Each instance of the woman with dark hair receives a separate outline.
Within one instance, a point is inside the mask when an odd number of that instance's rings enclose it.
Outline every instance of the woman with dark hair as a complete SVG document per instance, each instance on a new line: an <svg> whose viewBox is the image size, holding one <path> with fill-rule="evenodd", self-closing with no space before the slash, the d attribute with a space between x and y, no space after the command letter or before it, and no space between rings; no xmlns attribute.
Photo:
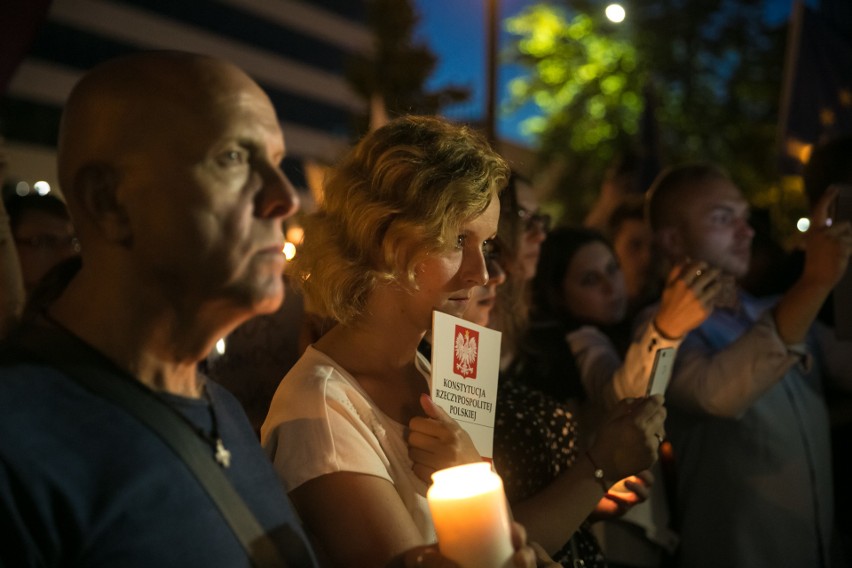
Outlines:
<svg viewBox="0 0 852 568"><path fill-rule="evenodd" d="M536 273L542 244L547 237L551 221L550 216L542 212L532 182L517 171L512 171L506 188L501 195L501 212L498 229L498 235L501 246L500 262L507 275L506 282L497 289L497 304L491 315L490 326L502 332L501 357L501 368L506 366L514 358L516 345L527 326L529 311L529 285Z"/></svg>
<svg viewBox="0 0 852 568"><path fill-rule="evenodd" d="M702 262L690 262L674 267L669 274L658 309L647 325L628 346L613 343L611 330L622 324L627 310L627 299L624 278L611 246L602 234L590 229L565 227L552 231L543 246L537 274L532 283L531 323L519 347L519 354L514 363L513 371L535 387L563 399L591 400L609 407L620 399L644 396L656 352L665 347L677 347L684 336L707 317L719 288L718 271Z"/></svg>
<svg viewBox="0 0 852 568"><path fill-rule="evenodd" d="M613 332L623 323L627 308L627 296L624 278L610 244L599 232L585 228L560 228L551 232L543 245L536 275L532 282L530 323L517 348L517 354L506 373L516 381L555 400L576 417L577 444L582 448L596 445L613 407L620 401L645 398L654 358L660 349L678 346L685 335L707 317L714 297L719 290L718 271L702 263L688 263L674 268L669 275L658 311L629 347L616 345ZM611 490L606 496L616 502L624 496L631 504L648 497L662 498L661 491L646 486L654 477L646 474L641 480L633 479L614 494ZM652 519L647 507L629 512L633 523L650 531L659 544L665 544L665 519ZM592 551L597 546L587 527L574 538L584 544L580 550ZM597 512L606 512L606 500L602 500Z"/></svg>
<svg viewBox="0 0 852 568"><path fill-rule="evenodd" d="M504 485L516 519L526 525L530 536L542 545L561 565L572 567L582 561L587 568L598 568L606 564L586 522L593 510L595 515L612 515L622 512L644 497L644 486L640 480L629 477L653 464L657 454L657 435L661 435L665 413L660 396L634 403L624 401L609 411L594 443L588 447L582 447L578 440L577 421L573 409L566 403L501 373L496 412L494 447L494 465L504 480ZM495 293L505 286L506 274L504 267L512 265L508 247L496 246L487 260L489 278L485 285L475 290L463 317L481 325L493 324L490 319ZM608 489L616 480L630 478L619 495L611 494ZM501 207L512 208L505 191L501 199Z"/></svg>
<svg viewBox="0 0 852 568"><path fill-rule="evenodd" d="M498 303L489 325L503 332L503 369L498 396L494 451L495 465L504 478L507 493L516 516L548 551L566 567L581 561L588 567L601 567L606 563L586 521L592 516L602 517L621 513L647 495L646 480L632 476L654 463L658 443L655 434L664 435L661 428L646 430L629 421L641 417L660 417L665 415L659 396L633 403L612 401L612 405L598 425L596 439L591 443L584 443L576 409L576 398L567 392L554 394L550 389L538 388L536 381L524 381L517 367L520 343L528 328L528 304L535 299L536 290L531 290L531 282L541 277L539 255L548 245L549 218L541 214L530 185L519 176L514 176L501 199L501 217L497 238L503 243L501 261L506 273L506 283L498 288ZM575 371L571 359L563 358L564 368L544 375L565 375ZM609 461L618 454L631 457L629 467ZM623 478L628 478L619 494L610 493L609 488ZM595 482L591 472L606 471L606 481ZM565 349L562 336L552 348L557 353ZM526 262L533 258L538 262L528 270ZM549 351L548 345L540 344L538 348Z"/></svg>

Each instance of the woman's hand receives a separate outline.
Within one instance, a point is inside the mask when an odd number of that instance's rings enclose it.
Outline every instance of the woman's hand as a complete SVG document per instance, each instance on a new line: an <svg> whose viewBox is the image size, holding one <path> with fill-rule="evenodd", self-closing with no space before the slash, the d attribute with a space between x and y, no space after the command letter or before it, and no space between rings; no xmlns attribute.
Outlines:
<svg viewBox="0 0 852 568"><path fill-rule="evenodd" d="M592 522L611 519L622 516L634 506L647 500L650 495L650 490L654 481L654 475L648 470L644 470L636 475L625 478L613 485L600 501L590 516Z"/></svg>
<svg viewBox="0 0 852 568"><path fill-rule="evenodd" d="M852 250L852 228L849 221L829 223L829 211L840 190L837 186L831 185L824 193L814 207L811 220L811 227L806 234L805 247L805 264L801 278L814 285L828 289L832 289L840 280L846 272Z"/></svg>
<svg viewBox="0 0 852 568"><path fill-rule="evenodd" d="M710 314L714 304L714 300L721 290L720 270L700 261L688 261L676 265L670 272L662 295L659 309L654 319L655 328L665 337L671 339L679 339L703 322Z"/></svg>
<svg viewBox="0 0 852 568"><path fill-rule="evenodd" d="M598 431L589 453L595 464L602 469L607 481L611 483L650 468L657 461L659 445L665 437L664 426L666 412L662 395L656 395L642 399L623 399L608 413Z"/></svg>
<svg viewBox="0 0 852 568"><path fill-rule="evenodd" d="M511 523L511 535L513 547L515 552L512 558L512 565L517 568L559 568L559 564L553 561L543 548L535 543L527 541L526 531L523 526L516 522ZM396 559L389 566L397 566L401 565L405 568L459 568L457 564L440 554L439 545L433 544L412 549L403 554L401 559Z"/></svg>
<svg viewBox="0 0 852 568"><path fill-rule="evenodd" d="M454 466L481 461L481 457L467 432L451 417L442 409L436 405L428 395L422 394L420 400L421 405L427 417L415 417L410 420L407 440L409 447L409 456L414 463L413 468L414 473L427 484L431 484L431 474L438 470Z"/></svg>

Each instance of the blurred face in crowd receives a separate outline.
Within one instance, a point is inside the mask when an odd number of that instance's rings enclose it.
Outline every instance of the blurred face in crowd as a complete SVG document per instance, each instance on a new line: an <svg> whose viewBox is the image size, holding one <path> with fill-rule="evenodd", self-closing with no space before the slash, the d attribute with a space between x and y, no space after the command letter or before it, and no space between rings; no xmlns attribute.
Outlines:
<svg viewBox="0 0 852 568"><path fill-rule="evenodd" d="M696 260L702 260L737 278L743 277L748 271L751 255L751 247L754 231L748 221L750 208L740 191L732 182L724 179L713 179L703 182L691 192L689 200L683 204L683 214L678 226L679 243L681 255Z"/></svg>
<svg viewBox="0 0 852 568"><path fill-rule="evenodd" d="M617 261L609 247L600 241L593 241L579 248L571 260L563 278L562 287L564 307L576 320L595 325L612 325L621 321L626 312L627 300L624 278Z"/></svg>
<svg viewBox="0 0 852 568"><path fill-rule="evenodd" d="M643 219L627 218L621 224L613 237L613 248L624 276L627 295L630 300L639 298L646 288L648 278L650 277L652 259L651 255L653 240L652 230Z"/></svg>
<svg viewBox="0 0 852 568"><path fill-rule="evenodd" d="M28 294L48 271L63 260L75 255L79 252L79 246L74 235L74 228L69 220L40 210L30 210L23 213L14 231L14 237L19 258L22 276Z"/></svg>
<svg viewBox="0 0 852 568"><path fill-rule="evenodd" d="M517 248L517 260L523 275L523 280L530 280L535 276L541 248L541 244L546 238L550 222L549 217L541 214L540 205L532 187L523 181L518 181L516 185L517 198L520 210L519 209L523 230Z"/></svg>
<svg viewBox="0 0 852 568"><path fill-rule="evenodd" d="M506 274L498 261L498 252L493 246L491 250L486 250L486 266L488 274L488 280L485 285L474 289L469 303L463 317L467 320L482 326L488 327L491 312L496 302L497 296L497 288L505 282Z"/></svg>

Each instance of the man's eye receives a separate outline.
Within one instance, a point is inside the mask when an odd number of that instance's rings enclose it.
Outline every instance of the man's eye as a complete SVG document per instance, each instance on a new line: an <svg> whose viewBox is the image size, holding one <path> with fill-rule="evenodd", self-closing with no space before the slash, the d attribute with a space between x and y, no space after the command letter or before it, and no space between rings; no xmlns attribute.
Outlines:
<svg viewBox="0 0 852 568"><path fill-rule="evenodd" d="M246 163L248 157L247 156L246 152L238 150L230 150L221 155L221 160L223 164L228 165L242 164Z"/></svg>

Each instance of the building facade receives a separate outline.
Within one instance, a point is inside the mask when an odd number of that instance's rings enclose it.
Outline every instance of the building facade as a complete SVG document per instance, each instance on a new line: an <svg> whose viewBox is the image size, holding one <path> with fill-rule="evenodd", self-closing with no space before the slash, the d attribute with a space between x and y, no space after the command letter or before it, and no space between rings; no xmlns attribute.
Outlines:
<svg viewBox="0 0 852 568"><path fill-rule="evenodd" d="M366 103L354 93L343 76L350 54L371 50L372 38L365 24L366 11L363 1L353 0L53 0L24 59L20 62L0 100L0 133L4 136L11 180L56 182L55 150L60 111L73 85L85 71L104 60L138 50L176 49L224 57L244 69L266 90L277 109L287 139L288 157L283 167L297 186L306 187L305 164L332 162L349 145L351 115L363 111Z"/></svg>

